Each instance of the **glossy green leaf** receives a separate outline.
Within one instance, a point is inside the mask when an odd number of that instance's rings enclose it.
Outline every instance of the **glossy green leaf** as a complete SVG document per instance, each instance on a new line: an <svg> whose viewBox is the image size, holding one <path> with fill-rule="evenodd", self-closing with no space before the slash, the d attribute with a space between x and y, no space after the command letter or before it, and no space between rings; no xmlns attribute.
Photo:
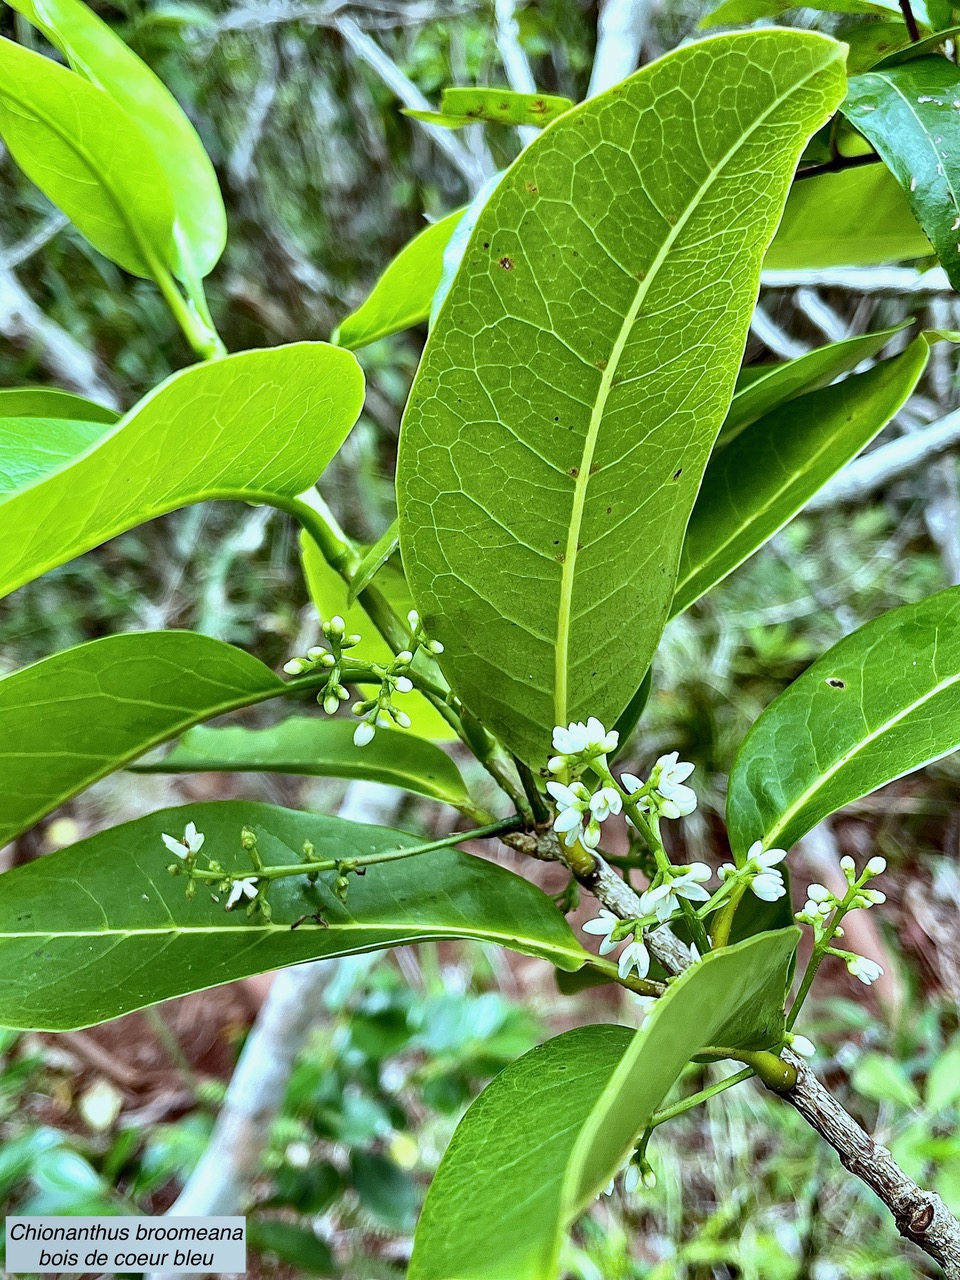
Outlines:
<svg viewBox="0 0 960 1280"><path fill-rule="evenodd" d="M262 772L366 779L396 786L457 806L467 798L466 788L454 762L438 747L414 735L389 729L378 729L372 742L361 748L352 743L357 721L316 717L291 717L272 727L254 730L238 726L194 728L163 760L139 766L137 771L171 773L207 771L238 772Z"/></svg>
<svg viewBox="0 0 960 1280"><path fill-rule="evenodd" d="M904 352L875 366L870 370L791 401L757 421L711 458L687 528L672 611L681 612L750 556L792 518L818 490L884 428L912 394L927 364L930 345L921 336Z"/></svg>
<svg viewBox="0 0 960 1280"><path fill-rule="evenodd" d="M110 429L106 423L92 423L79 420L36 417L0 418L0 495L16 492L83 453Z"/></svg>
<svg viewBox="0 0 960 1280"><path fill-rule="evenodd" d="M32 417L62 419L73 419L91 423L113 423L119 420L120 413L81 396L54 388L38 387L0 389L0 418Z"/></svg>
<svg viewBox="0 0 960 1280"><path fill-rule="evenodd" d="M0 594L4 594L127 529L181 506L210 499L231 498L256 502L288 502L312 484L339 447L358 416L363 396L363 376L352 354L322 343L302 343L234 355L177 373L153 390L106 434L71 464L0 500Z"/></svg>
<svg viewBox="0 0 960 1280"><path fill-rule="evenodd" d="M949 588L921 602L900 607L871 622L840 641L787 688L759 717L739 750L729 782L726 814L734 852L739 855L755 840L761 839L766 847L790 847L823 818L888 783L960 748L960 588Z"/></svg>
<svg viewBox="0 0 960 1280"><path fill-rule="evenodd" d="M0 39L0 132L15 161L99 251L135 275L152 278L173 253L174 235L173 198L164 172L144 131L109 95L55 62L5 39Z"/></svg>
<svg viewBox="0 0 960 1280"><path fill-rule="evenodd" d="M960 33L960 26L951 26L940 30L933 35L916 42L910 43L890 54L879 63L879 67L895 66L912 60L925 54L942 53L945 45L954 40Z"/></svg>
<svg viewBox="0 0 960 1280"><path fill-rule="evenodd" d="M558 968L577 969L586 957L552 900L529 882L484 859L446 850L369 867L364 877L352 877L346 906L333 895L330 873L312 890L304 876L277 881L271 893L272 921L230 911L202 891L188 902L184 880L165 871L172 858L160 839L163 832L179 835L190 820L206 835L203 852L237 875L250 874L250 862L239 846L244 825L256 833L261 854L269 866L298 862L308 840L319 860L357 858L418 843L414 837L388 829L244 801L228 801L164 810L109 830L0 877L0 1024L56 1030L91 1024L175 996L310 959L346 955L431 939L474 937L548 960ZM326 924L308 917L293 930L293 923L320 910Z"/></svg>
<svg viewBox="0 0 960 1280"><path fill-rule="evenodd" d="M857 336L823 346L794 359L766 366L747 366L738 377L737 388L716 444L716 449L729 444L742 430L781 405L805 393L827 386L841 375L852 370L862 361L876 356L904 326L900 325L888 329Z"/></svg>
<svg viewBox="0 0 960 1280"><path fill-rule="evenodd" d="M353 350L362 347L379 339L425 322L429 317L434 294L441 280L444 250L464 211L458 210L426 228L404 247L388 266L363 304L335 329L331 341Z"/></svg>
<svg viewBox="0 0 960 1280"><path fill-rule="evenodd" d="M282 693L286 685L257 659L230 645L199 634L172 631L123 634L96 640L54 655L0 679L0 845L8 841L87 786L197 722Z"/></svg>
<svg viewBox="0 0 960 1280"><path fill-rule="evenodd" d="M903 20L864 22L854 20L836 32L837 37L847 43L849 49L847 60L848 74L853 75L872 68L888 56L910 46L910 36Z"/></svg>
<svg viewBox="0 0 960 1280"><path fill-rule="evenodd" d="M780 270L879 265L932 256L933 250L914 217L897 180L882 163L806 177L794 183L778 233L763 264L766 270Z"/></svg>
<svg viewBox="0 0 960 1280"><path fill-rule="evenodd" d="M931 242L954 288L960 288L960 112L955 104L960 100L960 71L954 63L940 56L924 56L899 65L875 70L852 78L842 109L846 118L866 136L899 182L916 217Z"/></svg>
<svg viewBox="0 0 960 1280"><path fill-rule="evenodd" d="M215 171L193 126L169 90L140 58L81 0L10 0L12 6L41 31L67 58L73 70L107 94L135 121L148 139L172 194L174 209L173 253L167 263L181 279L190 282L208 274L221 256L226 240L226 216Z"/></svg>
<svg viewBox="0 0 960 1280"><path fill-rule="evenodd" d="M366 550L349 585L347 595L348 603L353 604L359 594L368 586L391 557L399 550L399 526L395 520L379 539Z"/></svg>
<svg viewBox="0 0 960 1280"><path fill-rule="evenodd" d="M348 632L359 633L363 642L349 652L356 660L382 663L391 661L393 653L359 602L349 603L347 586L338 573L328 565L311 539L304 534L301 538L301 554L304 573L311 598L321 619L326 620L338 615L344 618ZM450 726L421 694L414 692L401 696L398 705L411 716L411 733L438 742L455 740L456 735ZM384 593L401 619L405 619L413 603L402 569L393 559L383 566L377 577L377 585Z"/></svg>
<svg viewBox="0 0 960 1280"><path fill-rule="evenodd" d="M439 111L405 109L403 113L419 120L449 128L458 128L478 122L490 122L511 125L544 127L574 106L573 101L563 96L535 93L531 94L496 88L448 88L443 91Z"/></svg>
<svg viewBox="0 0 960 1280"><path fill-rule="evenodd" d="M762 257L778 221L793 169L806 138L828 117L843 89L842 47L818 35L767 31L727 36L682 48L558 119L520 155L481 212L462 263L431 332L403 420L398 467L401 544L413 596L430 632L444 643L443 669L465 702L521 759L538 766L547 752L552 725L592 715L613 723L641 683L669 610L682 536L709 453L730 399L755 298ZM729 207L748 201L750 218L730 220Z"/></svg>
<svg viewBox="0 0 960 1280"><path fill-rule="evenodd" d="M676 980L636 1034L617 1026L590 1026L568 1032L531 1051L500 1074L472 1105L453 1137L428 1194L415 1239L408 1280L556 1280L564 1232L627 1158L637 1137L688 1061L706 1047L724 1043L731 1047L778 1047L783 1037L783 1004L787 969L800 932L795 927L712 953Z"/></svg>

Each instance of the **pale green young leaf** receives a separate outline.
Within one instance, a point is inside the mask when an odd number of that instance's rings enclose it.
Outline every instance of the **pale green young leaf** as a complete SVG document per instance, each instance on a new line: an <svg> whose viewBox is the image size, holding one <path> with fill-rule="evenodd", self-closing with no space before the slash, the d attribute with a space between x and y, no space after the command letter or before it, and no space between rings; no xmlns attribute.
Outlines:
<svg viewBox="0 0 960 1280"><path fill-rule="evenodd" d="M689 1060L707 1047L778 1048L783 1038L783 1005L787 971L800 933L795 927L712 953L675 980L637 1033L615 1026L590 1026L568 1032L533 1050L503 1071L472 1105L454 1135L428 1193L416 1235L408 1280L556 1280L564 1232L629 1157L633 1144Z"/></svg>
<svg viewBox="0 0 960 1280"><path fill-rule="evenodd" d="M0 389L0 418L35 417L65 420L70 419L91 423L114 423L120 418L120 413L79 395L54 388L38 387Z"/></svg>
<svg viewBox="0 0 960 1280"><path fill-rule="evenodd" d="M0 37L0 134L20 168L74 223L95 248L133 274L152 278L173 252L174 218L173 201L167 178L142 127L106 93L50 59Z"/></svg>
<svg viewBox="0 0 960 1280"><path fill-rule="evenodd" d="M136 767L138 772L171 773L216 771L225 772L266 772L372 780L402 788L456 806L467 800L467 791L456 765L440 748L416 735L380 727L371 743L359 748L352 743L357 720L292 717L266 729L249 729L238 726L194 728L161 760ZM404 706L403 694L396 705Z"/></svg>
<svg viewBox="0 0 960 1280"><path fill-rule="evenodd" d="M340 446L358 416L363 396L363 376L353 355L327 344L304 343L238 354L176 373L151 392L90 448L69 463L15 493L0 496L0 594L5 594L127 529L185 504L223 498L287 505L314 481Z"/></svg>
<svg viewBox="0 0 960 1280"><path fill-rule="evenodd" d="M0 876L0 1021L2 1025L58 1030L87 1025L175 996L304 961L445 938L475 938L548 960L558 968L576 970L587 958L553 901L531 883L484 859L445 849L368 868L364 877L352 876L345 906L333 894L333 874L321 874L314 889L301 875L276 881L271 892L272 920L230 911L203 889L188 902L183 878L171 876L165 868L176 860L160 839L164 832L179 838L191 820L205 837L201 860L208 856L239 877L251 874L250 861L240 845L241 829L252 828L267 865L298 864L308 841L317 860L350 859L398 850L419 842L412 836L384 828L242 800L169 808L107 831Z"/></svg>
<svg viewBox="0 0 960 1280"><path fill-rule="evenodd" d="M845 116L869 140L899 182L910 205L955 289L960 287L960 113L955 105L960 99L960 72L954 62L939 56L923 56L895 66L875 69L852 78L842 110Z"/></svg>
<svg viewBox="0 0 960 1280"><path fill-rule="evenodd" d="M872 266L932 257L933 249L916 220L896 179L881 162L832 173L815 174L794 183L778 233L768 252L764 265L766 270L787 270L856 266Z"/></svg>
<svg viewBox="0 0 960 1280"><path fill-rule="evenodd" d="M286 684L255 658L219 640L193 633L172 631L122 634L92 641L49 657L0 680L0 844L5 844L82 789L200 721L283 693Z"/></svg>
<svg viewBox="0 0 960 1280"><path fill-rule="evenodd" d="M349 585L347 595L348 603L352 605L361 591L367 587L391 557L399 550L399 529L397 521L393 521L380 538L367 549Z"/></svg>
<svg viewBox="0 0 960 1280"><path fill-rule="evenodd" d="M855 456L888 424L914 391L929 359L929 343L920 336L903 353L841 382L794 399L753 423L711 458L686 531L672 612L681 612L742 563L789 521L824 484Z"/></svg>
<svg viewBox="0 0 960 1280"><path fill-rule="evenodd" d="M960 1100L960 1043L954 1041L945 1051L939 1054L930 1069L924 1091L924 1099L927 1107L934 1112L953 1106Z"/></svg>
<svg viewBox="0 0 960 1280"><path fill-rule="evenodd" d="M80 420L39 417L1 417L0 422L0 496L18 491L81 454L111 429L108 424Z"/></svg>
<svg viewBox="0 0 960 1280"><path fill-rule="evenodd" d="M432 330L402 424L398 468L401 544L413 594L429 630L445 644L444 671L464 701L522 760L541 764L553 725L593 714L612 724L623 710L647 669L669 609L684 528L712 445L730 400L755 297L762 258L776 227L804 141L828 118L844 89L842 47L813 33L758 31L685 46L558 119L527 147L494 191L478 219L463 261ZM749 216L731 219L730 208L749 205Z"/></svg>
<svg viewBox="0 0 960 1280"><path fill-rule="evenodd" d="M952 588L889 612L841 640L776 698L758 719L741 746L730 777L727 800L727 822L734 851L739 857L757 839L767 847L789 848L823 818L888 783L960 748L960 588Z"/></svg>
<svg viewBox="0 0 960 1280"><path fill-rule="evenodd" d="M362 661L389 663L394 654L358 601L349 602L349 588L339 574L327 564L312 539L305 534L301 538L301 555L304 574L310 595L321 619L326 621L335 616L344 617L347 632L361 634L362 642L350 651L350 656ZM404 697L403 708L411 717L411 733L436 742L455 740L456 735L452 728L420 693L415 691ZM395 559L385 563L377 576L377 585L384 593L400 618L404 619L414 604L402 570Z"/></svg>
<svg viewBox="0 0 960 1280"><path fill-rule="evenodd" d="M475 88L448 88L443 91L439 111L404 109L403 114L425 122L451 128L459 128L479 122L524 126L544 127L574 106L572 99L556 95L517 92L507 89L479 87Z"/></svg>
<svg viewBox="0 0 960 1280"><path fill-rule="evenodd" d="M742 24L766 18L774 18L801 7L833 13L890 16L901 16L901 10L896 0L805 0L802 6L795 0L723 0L700 20L698 25L702 28ZM913 0L913 8L918 19L926 24L930 21L924 0Z"/></svg>
<svg viewBox="0 0 960 1280"><path fill-rule="evenodd" d="M425 322L429 317L434 294L441 280L444 250L463 212L459 210L428 226L406 245L387 267L362 305L335 328L331 341L350 349L357 349L384 337Z"/></svg>
<svg viewBox="0 0 960 1280"><path fill-rule="evenodd" d="M905 325L899 325L891 328L857 336L822 346L794 359L764 366L746 366L738 377L736 390L716 443L715 450L726 446L745 428L781 405L804 394L827 386L840 376L853 370L860 362L876 356Z"/></svg>
<svg viewBox="0 0 960 1280"><path fill-rule="evenodd" d="M105 92L135 120L152 145L154 155L166 177L174 205L173 253L166 263L185 283L199 280L212 270L222 253L226 240L226 215L214 168L195 130L172 94L153 72L82 0L10 0L11 5L42 32L67 58L74 71Z"/></svg>

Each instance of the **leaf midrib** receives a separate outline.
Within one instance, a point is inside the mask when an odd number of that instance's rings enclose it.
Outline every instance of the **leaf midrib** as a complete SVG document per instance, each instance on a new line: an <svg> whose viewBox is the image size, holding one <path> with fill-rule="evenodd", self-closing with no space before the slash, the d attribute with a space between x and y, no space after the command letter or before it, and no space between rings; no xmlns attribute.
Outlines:
<svg viewBox="0 0 960 1280"><path fill-rule="evenodd" d="M812 798L816 796L842 768L880 737L935 697L960 681L960 672L940 682L928 692L908 705L895 715L884 721L846 752L810 786L803 791L767 832L764 843L768 847ZM948 753L949 749L930 759L936 759Z"/></svg>
<svg viewBox="0 0 960 1280"><path fill-rule="evenodd" d="M591 468L607 403L623 352L640 310L662 267L678 238L702 202L703 197L731 160L769 116L820 73L827 64L823 63L775 99L750 125L710 171L668 234L638 288L614 342L608 362L602 373L599 390L591 414L575 481L574 497L561 574L555 665L554 712L556 725L567 724L569 710L567 681L574 579Z"/></svg>

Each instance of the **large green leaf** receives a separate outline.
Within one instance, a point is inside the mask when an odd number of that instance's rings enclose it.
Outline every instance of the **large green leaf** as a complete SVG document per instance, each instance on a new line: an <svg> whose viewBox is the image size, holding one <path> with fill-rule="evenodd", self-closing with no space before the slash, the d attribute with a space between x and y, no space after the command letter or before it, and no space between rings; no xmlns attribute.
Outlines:
<svg viewBox="0 0 960 1280"><path fill-rule="evenodd" d="M350 600L348 586L337 572L327 564L312 539L305 534L301 537L301 553L304 572L310 595L321 618L327 620L334 616L344 617L347 631L362 635L362 642L350 651L350 656L361 661L388 663L393 659L393 652L359 602ZM437 742L454 740L456 735L452 728L420 693L415 691L401 696L397 705L411 716L411 733ZM392 560L382 565L376 576L376 585L382 590L401 619L405 619L413 603L403 572L398 563Z"/></svg>
<svg viewBox="0 0 960 1280"><path fill-rule="evenodd" d="M921 230L896 179L883 164L877 163L836 172L813 175L794 183L779 230L767 254L764 267L769 270L785 270L876 265L932 256L932 247Z"/></svg>
<svg viewBox="0 0 960 1280"><path fill-rule="evenodd" d="M787 971L800 933L795 927L712 953L675 981L636 1034L616 1026L592 1026L570 1031L534 1049L501 1073L471 1107L455 1133L429 1191L416 1235L408 1280L556 1280L564 1231L626 1160L636 1139L688 1061L706 1047L723 1044L730 1048L778 1047L783 1037L783 1005Z"/></svg>
<svg viewBox="0 0 960 1280"><path fill-rule="evenodd" d="M466 254L432 330L403 420L398 467L401 545L414 598L429 630L445 644L444 670L468 706L529 764L542 762L552 725L593 714L611 724L626 706L648 666L669 608L682 536L710 449L728 406L754 302L762 257L778 222L791 174L806 138L827 118L844 88L841 46L815 34L764 31L721 37L680 49L560 118L529 145L499 184L477 220ZM747 205L750 216L731 219L730 208Z"/></svg>
<svg viewBox="0 0 960 1280"><path fill-rule="evenodd" d="M755 422L711 458L686 531L672 612L678 614L743 562L780 529L835 474L887 425L913 392L925 368L930 350L925 337L918 337L905 352L837 384L794 399Z"/></svg>
<svg viewBox="0 0 960 1280"><path fill-rule="evenodd" d="M171 93L146 64L81 0L9 0L12 6L38 27L67 58L75 71L107 94L135 120L152 145L153 152L165 175L174 202L174 251L168 263L180 278L189 282L206 276L219 259L226 241L226 216L214 168L192 125Z"/></svg>
<svg viewBox="0 0 960 1280"><path fill-rule="evenodd" d="M418 843L413 837L392 830L248 802L230 801L164 810L107 831L0 877L0 1024L57 1030L94 1023L172 997L290 964L439 938L478 938L546 959L559 968L576 970L587 957L552 901L531 883L486 860L447 850L369 867L363 877L351 877L346 906L337 901L327 875L312 890L304 876L277 881L271 894L272 921L238 911L228 913L204 891L188 902L183 879L170 876L164 868L173 860L160 839L163 832L178 835L191 820L205 836L204 853L238 875L250 875L250 865L239 844L243 826L253 829L267 865L287 865L300 860L305 840L314 846L316 859L353 859ZM291 928L301 918L320 911L326 924L310 918Z"/></svg>
<svg viewBox="0 0 960 1280"><path fill-rule="evenodd" d="M960 97L960 71L953 62L938 56L925 56L894 66L875 69L851 79L843 110L845 117L867 137L899 182L912 209L935 250L954 288L960 287L960 117L956 104Z"/></svg>
<svg viewBox="0 0 960 1280"><path fill-rule="evenodd" d="M315 717L291 717L270 728L254 730L236 726L218 728L198 727L186 734L177 747L160 761L138 766L138 771L171 773L204 771L263 772L367 779L397 786L456 806L467 799L467 791L455 763L438 747L414 735L387 729L378 729L372 743L357 748L352 741L357 722L343 719L332 720Z"/></svg>
<svg viewBox="0 0 960 1280"><path fill-rule="evenodd" d="M95 422L113 424L121 416L118 412L76 394L54 388L35 387L0 389L0 418L17 417L34 417L60 419L74 419L91 423Z"/></svg>
<svg viewBox="0 0 960 1280"><path fill-rule="evenodd" d="M804 0L802 7L796 0L723 0L700 20L700 27L737 24L751 22L764 18L774 18L801 7L833 13L901 16L901 10L896 0ZM913 7L918 18L926 23L929 18L924 0L913 0Z"/></svg>
<svg viewBox="0 0 960 1280"><path fill-rule="evenodd" d="M0 134L20 168L63 211L98 250L133 274L152 278L173 253L174 235L173 199L165 173L144 130L111 96L55 62L5 39L0 39Z"/></svg>
<svg viewBox="0 0 960 1280"><path fill-rule="evenodd" d="M312 483L339 447L358 415L363 395L363 376L352 354L320 342L301 344L247 352L178 372L145 397L93 447L59 469L0 501L0 594L4 594L127 529L180 506L209 499L231 498L257 502L288 502Z"/></svg>
<svg viewBox="0 0 960 1280"><path fill-rule="evenodd" d="M459 210L429 226L406 245L388 266L363 304L337 327L332 336L332 341L350 349L356 349L425 321L429 317L434 294L441 280L444 250L463 212Z"/></svg>
<svg viewBox="0 0 960 1280"><path fill-rule="evenodd" d="M862 361L877 355L896 333L901 332L902 326L856 336L817 348L797 358L765 366L745 366L738 377L736 390L716 444L717 449L726 445L748 426L781 405L805 393L827 386L841 375L852 370Z"/></svg>
<svg viewBox="0 0 960 1280"><path fill-rule="evenodd" d="M80 790L199 721L282 693L286 684L252 656L218 640L189 632L144 632L105 637L54 655L0 680L0 846Z"/></svg>
<svg viewBox="0 0 960 1280"><path fill-rule="evenodd" d="M0 418L0 495L14 493L81 454L110 430L109 424L70 419L31 417Z"/></svg>
<svg viewBox="0 0 960 1280"><path fill-rule="evenodd" d="M889 782L960 748L960 588L951 588L916 604L907 605L888 613L841 640L782 693L757 720L739 750L729 782L726 816L735 854L740 855L755 840L787 849L823 818Z"/></svg>

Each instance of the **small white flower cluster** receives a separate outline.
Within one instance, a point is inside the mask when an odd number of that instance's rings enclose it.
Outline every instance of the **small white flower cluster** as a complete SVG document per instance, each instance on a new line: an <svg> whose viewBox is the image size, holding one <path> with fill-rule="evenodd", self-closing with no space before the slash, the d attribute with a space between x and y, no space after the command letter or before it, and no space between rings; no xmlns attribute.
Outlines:
<svg viewBox="0 0 960 1280"><path fill-rule="evenodd" d="M808 887L805 905L795 916L798 922L812 926L816 943L822 943L836 936L843 936L843 929L837 924L832 923L835 913L858 909L869 909L886 901L886 896L883 892L865 887L868 881L886 870L886 860L879 856L872 857L858 876L854 859L845 855L839 862L848 886L847 892L842 898L822 884L815 882ZM866 985L871 985L883 975L884 970L877 962L851 952L828 947L826 953L842 959L851 975Z"/></svg>
<svg viewBox="0 0 960 1280"><path fill-rule="evenodd" d="M685 817L696 809L696 794L685 782L695 768L693 764L679 761L677 752L662 756L656 762L646 783L630 773L621 774L619 791L607 766L606 755L618 746L619 736L616 730L607 731L599 719L591 717L585 722L575 722L554 728L552 742L555 753L548 761L548 770L555 775L567 775L567 783L555 778L545 784L557 808L553 827L568 848L578 841L593 850L599 845L602 822L624 810L624 797L638 797L632 802L638 810L669 818ZM580 779L584 771L591 766L607 779L593 794Z"/></svg>
<svg viewBox="0 0 960 1280"><path fill-rule="evenodd" d="M710 868L703 862L695 862L685 867L675 868L669 878L660 879L665 873L659 873L656 881L640 895L640 905L644 915L654 915L658 923L664 923L671 919L681 907L680 898L693 902L707 902L712 895L703 887L712 875Z"/></svg>
<svg viewBox="0 0 960 1280"><path fill-rule="evenodd" d="M330 649L320 646L311 647L304 657L294 657L284 664L283 669L286 674L293 676L305 674L320 668L328 672L327 679L318 695L318 700L327 714L332 716L349 697L349 692L341 682L340 661L345 650L352 648L361 642L362 637L358 634L346 634L346 625L342 617L336 615L322 625L322 632L330 645Z"/></svg>
<svg viewBox="0 0 960 1280"><path fill-rule="evenodd" d="M642 940L637 922L621 920L606 908L601 908L597 917L587 921L582 926L583 932L603 938L598 949L600 956L606 956L629 938L630 940L621 953L618 963L618 972L621 979L626 979L633 968L641 980L647 976L650 966L649 952Z"/></svg>
<svg viewBox="0 0 960 1280"><path fill-rule="evenodd" d="M376 727L389 727L392 723L404 729L410 728L411 722L409 715L393 706L393 695L410 693L414 687L414 682L407 673L418 650L423 649L435 658L445 650L441 642L428 639L423 629L417 610L409 610L407 617L411 635L410 648L398 652L389 667L375 667L381 681L376 697L357 702L352 709L354 714L363 718L355 731L353 741L358 748L367 745L374 739Z"/></svg>
<svg viewBox="0 0 960 1280"><path fill-rule="evenodd" d="M726 881L732 878L745 880L756 897L766 902L774 902L786 895L786 886L778 864L787 857L786 850L775 848L765 851L761 841L755 841L748 850L746 860L742 868L730 863L723 864L718 872L720 879Z"/></svg>
<svg viewBox="0 0 960 1280"><path fill-rule="evenodd" d="M415 652L418 647L424 647L432 656L438 656L444 652L444 647L441 642L428 639L422 626L420 616L417 610L413 609L407 613L407 620L411 633L413 641L412 647Z"/></svg>
<svg viewBox="0 0 960 1280"><path fill-rule="evenodd" d="M190 900L195 892L195 861L205 842L205 835L197 829L193 821L186 824L183 836L179 839L163 832L161 838L165 848L184 863L188 877L187 895ZM243 897L253 902L259 897L259 880L258 876L234 877L225 874L215 887L224 892L229 886L229 893L225 906L226 911L232 910ZM209 867L211 872L218 873L221 869L218 864L210 862ZM175 865L168 869L179 875L179 868ZM220 901L215 894L214 901Z"/></svg>

